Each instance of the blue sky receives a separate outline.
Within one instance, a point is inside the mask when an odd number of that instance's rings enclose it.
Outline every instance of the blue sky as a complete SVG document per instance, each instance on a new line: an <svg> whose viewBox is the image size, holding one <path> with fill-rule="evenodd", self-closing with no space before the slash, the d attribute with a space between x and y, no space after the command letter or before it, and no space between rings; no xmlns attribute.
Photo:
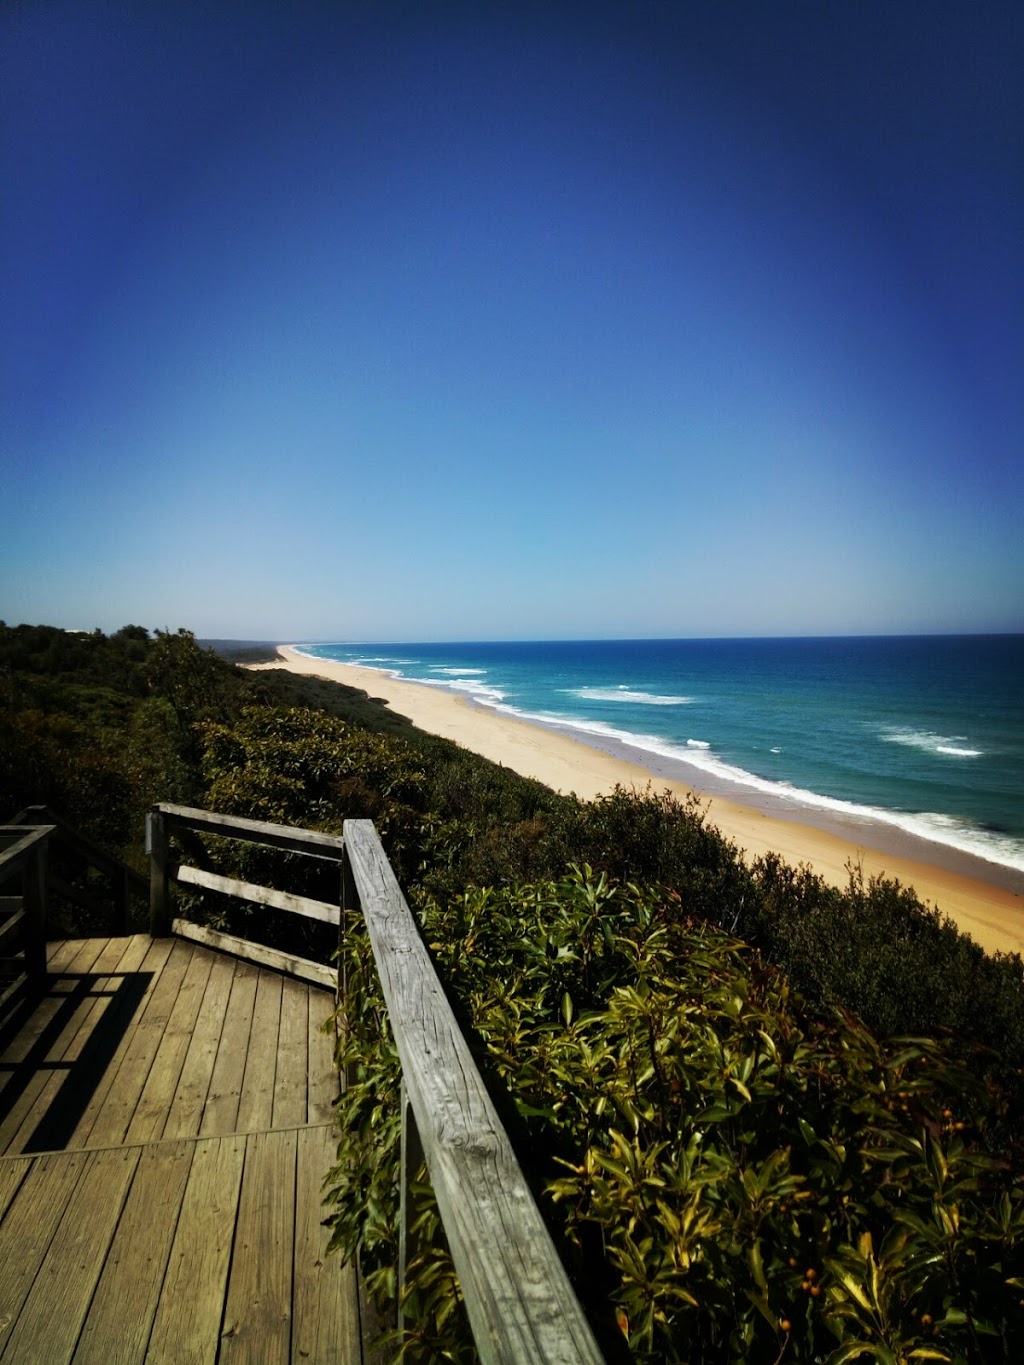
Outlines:
<svg viewBox="0 0 1024 1365"><path fill-rule="evenodd" d="M1024 12L1018 4L487 4L108 5L22 0L0 10L0 335L2 339L0 617L83 628L186 625L201 635L283 639L453 639L1024 630L1024 84Z"/></svg>

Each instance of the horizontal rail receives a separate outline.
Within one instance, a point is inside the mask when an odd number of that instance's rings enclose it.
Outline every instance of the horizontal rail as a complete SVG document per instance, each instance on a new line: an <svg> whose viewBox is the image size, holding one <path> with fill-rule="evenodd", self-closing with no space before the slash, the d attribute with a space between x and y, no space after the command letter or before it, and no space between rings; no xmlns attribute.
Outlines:
<svg viewBox="0 0 1024 1365"><path fill-rule="evenodd" d="M340 863L343 856L342 837L294 827L221 814L168 803L161 803L154 807L172 829L176 825L199 832L258 843L267 846Z"/></svg>
<svg viewBox="0 0 1024 1365"><path fill-rule="evenodd" d="M36 805L25 808L14 817L11 823L15 825L36 825L51 824L54 828L53 840L63 848L78 856L98 871L114 878L123 878L131 889L144 896L148 889L148 878L115 856L108 853L89 838L67 823L45 805Z"/></svg>
<svg viewBox="0 0 1024 1365"><path fill-rule="evenodd" d="M154 807L147 816L146 842L151 864L151 932L154 937L176 934L336 991L337 969L173 916L171 884L177 882L336 926L340 924L340 902L330 903L264 886L186 864L173 863L168 842L176 827L302 853L340 864L343 854L342 837L163 803Z"/></svg>
<svg viewBox="0 0 1024 1365"><path fill-rule="evenodd" d="M180 865L169 873L177 881L220 893L253 903L286 911L319 921L338 925L340 920L340 907L336 905L240 880L186 865Z"/></svg>
<svg viewBox="0 0 1024 1365"><path fill-rule="evenodd" d="M27 972L22 971L17 978L5 986L0 993L0 1024L2 1024L13 1008L28 992L31 986L31 981Z"/></svg>
<svg viewBox="0 0 1024 1365"><path fill-rule="evenodd" d="M171 929L175 935L217 950L227 952L260 966L267 967L332 990L337 986L337 969L235 936L181 919L174 919Z"/></svg>
<svg viewBox="0 0 1024 1365"><path fill-rule="evenodd" d="M0 880L6 880L22 869L25 859L39 843L47 839L54 829L54 825L44 825L28 827L6 825L0 827L0 842L6 836L9 841L0 850Z"/></svg>
<svg viewBox="0 0 1024 1365"><path fill-rule="evenodd" d="M370 820L346 820L343 828L347 859L368 931L403 1072L403 1079L464 1297L477 1350L485 1364L571 1365L575 1362L602 1362L601 1355L423 943L416 924Z"/></svg>
<svg viewBox="0 0 1024 1365"><path fill-rule="evenodd" d="M0 952L6 952L9 943L20 938L23 931L22 927L26 921L24 909L18 908L4 916L0 924ZM21 898L17 898L20 908Z"/></svg>

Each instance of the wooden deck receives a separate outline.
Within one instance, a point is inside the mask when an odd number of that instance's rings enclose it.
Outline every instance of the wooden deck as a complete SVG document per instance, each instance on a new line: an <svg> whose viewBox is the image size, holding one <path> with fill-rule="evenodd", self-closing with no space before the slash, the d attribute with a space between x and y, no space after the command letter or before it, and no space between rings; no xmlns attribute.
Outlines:
<svg viewBox="0 0 1024 1365"><path fill-rule="evenodd" d="M337 1087L332 1038L320 1031L334 1004L331 993L178 939L139 936L59 942L49 946L50 991L0 1049L0 1362L279 1362L355 1362L364 1359L356 1272L326 1254L327 1232L322 1226L321 1183L333 1159L332 1104Z"/></svg>

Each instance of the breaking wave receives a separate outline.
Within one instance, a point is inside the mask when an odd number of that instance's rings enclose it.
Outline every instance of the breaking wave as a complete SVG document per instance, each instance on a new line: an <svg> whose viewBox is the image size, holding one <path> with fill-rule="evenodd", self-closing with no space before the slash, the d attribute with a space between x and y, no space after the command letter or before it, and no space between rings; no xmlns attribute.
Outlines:
<svg viewBox="0 0 1024 1365"><path fill-rule="evenodd" d="M685 705L692 704L694 699L688 696L668 695L660 695L640 690L630 689L625 684L617 687L584 687L576 689L565 689L569 694L585 700L664 706Z"/></svg>
<svg viewBox="0 0 1024 1365"><path fill-rule="evenodd" d="M917 749L922 752L959 758L974 758L983 756L983 750L965 746L968 742L967 736L958 736L946 737L927 730L914 729L905 727L888 727L882 731L882 738L885 742L898 744Z"/></svg>

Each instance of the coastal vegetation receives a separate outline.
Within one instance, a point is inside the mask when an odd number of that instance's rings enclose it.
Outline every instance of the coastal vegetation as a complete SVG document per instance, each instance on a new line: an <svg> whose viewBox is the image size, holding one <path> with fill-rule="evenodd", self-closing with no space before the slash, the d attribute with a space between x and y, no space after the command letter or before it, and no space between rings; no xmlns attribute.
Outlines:
<svg viewBox="0 0 1024 1365"><path fill-rule="evenodd" d="M0 625L0 802L8 813L39 801L143 871L143 812L160 799L335 832L352 815L373 818L550 1224L612 1360L1011 1360L1024 1344L1024 1102L1024 967L1017 955L987 955L903 885L851 871L845 890L771 855L748 864L696 801L620 790L591 803L560 795L415 728L361 692L278 670L247 672L201 647L189 633L127 627L110 636ZM341 1103L339 1160L330 1185L336 1246L356 1254L381 1297L394 1296L397 1249L398 1066L364 936L353 932L344 951L351 994L340 1061L354 1078ZM471 1359L436 1212L425 1180L418 1182L417 1254L396 1349L410 1359ZM329 900L338 892L309 861L205 839L199 854L220 871L263 881L267 858L295 891ZM191 913L277 944L284 928L209 896ZM287 945L327 961L335 946L315 924Z"/></svg>

